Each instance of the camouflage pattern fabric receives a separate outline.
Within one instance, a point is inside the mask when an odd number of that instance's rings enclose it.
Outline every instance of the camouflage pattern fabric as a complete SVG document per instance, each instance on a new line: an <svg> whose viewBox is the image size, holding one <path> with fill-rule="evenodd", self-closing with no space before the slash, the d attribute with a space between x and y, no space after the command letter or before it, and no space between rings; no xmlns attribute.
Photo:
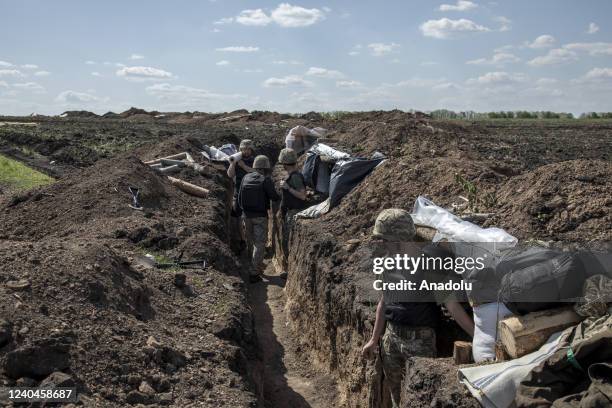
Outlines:
<svg viewBox="0 0 612 408"><path fill-rule="evenodd" d="M600 317L606 315L608 312L608 304L612 302L612 279L611 279L604 275L595 275L590 277L584 282L583 293L584 298L581 302L577 302L574 307L576 313L584 317Z"/></svg>
<svg viewBox="0 0 612 408"><path fill-rule="evenodd" d="M300 210L293 209L289 209L285 215L283 220L282 231L282 269L286 272L288 268L288 262L289 246L290 234L294 224L295 224L295 216Z"/></svg>
<svg viewBox="0 0 612 408"><path fill-rule="evenodd" d="M265 247L267 241L268 231L268 221L267 217L256 217L254 218L245 218L245 226L249 251L252 255L251 262L252 264L251 275L260 275L262 271Z"/></svg>
<svg viewBox="0 0 612 408"><path fill-rule="evenodd" d="M372 235L373 237L383 239L387 241L411 241L415 238L416 230L411 216L408 211L401 209L386 209L380 212L376 220Z"/></svg>
<svg viewBox="0 0 612 408"><path fill-rule="evenodd" d="M415 327L396 325L391 323L387 323L387 329L382 339L382 344L381 351L383 372L385 377L385 383L391 395L391 404L393 408L399 408L400 404L401 384L405 369L406 360L411 356L432 357L436 357L436 338L434 329L427 327Z"/></svg>

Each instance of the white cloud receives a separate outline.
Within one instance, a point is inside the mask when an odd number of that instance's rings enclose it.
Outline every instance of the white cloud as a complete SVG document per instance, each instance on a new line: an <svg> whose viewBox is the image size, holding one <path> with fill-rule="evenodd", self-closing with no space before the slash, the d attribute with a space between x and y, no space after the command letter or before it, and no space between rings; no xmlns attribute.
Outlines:
<svg viewBox="0 0 612 408"><path fill-rule="evenodd" d="M227 99L242 98L246 96L237 94L222 94L214 93L204 89L197 88L180 85L173 85L166 83L162 83L149 86L145 89L147 93L162 100L197 101L219 99Z"/></svg>
<svg viewBox="0 0 612 408"><path fill-rule="evenodd" d="M269 24L272 20L262 9L254 9L250 10L243 10L235 19L236 22L243 25L252 26L265 26Z"/></svg>
<svg viewBox="0 0 612 408"><path fill-rule="evenodd" d="M589 55L594 56L612 55L612 43L598 42L591 43L572 43L564 45L563 48L573 51L578 51L587 52Z"/></svg>
<svg viewBox="0 0 612 408"><path fill-rule="evenodd" d="M536 83L537 84L541 86L553 85L558 83L559 82L557 79L551 78L541 78L537 80Z"/></svg>
<svg viewBox="0 0 612 408"><path fill-rule="evenodd" d="M21 77L25 76L21 73L21 71L13 69L0 69L0 77L5 76L17 77Z"/></svg>
<svg viewBox="0 0 612 408"><path fill-rule="evenodd" d="M467 61L467 64L474 65L502 65L508 63L512 63L519 62L521 59L515 55L510 53L500 52L495 52L491 59L483 58L477 59L475 60Z"/></svg>
<svg viewBox="0 0 612 408"><path fill-rule="evenodd" d="M556 65L572 61L577 59L576 54L572 51L566 49L558 48L549 51L546 55L537 57L529 61L528 64L535 67L547 65Z"/></svg>
<svg viewBox="0 0 612 408"><path fill-rule="evenodd" d="M281 3L277 8L272 11L271 15L271 19L282 27L303 27L312 25L325 19L325 15L324 12L316 8L308 9L298 6L294 6L287 3Z"/></svg>
<svg viewBox="0 0 612 408"><path fill-rule="evenodd" d="M131 60L141 60L145 58L143 55L137 54L133 54L128 58Z"/></svg>
<svg viewBox="0 0 612 408"><path fill-rule="evenodd" d="M38 65L32 64L25 64L20 66L22 67L20 68L29 69L37 69L39 68Z"/></svg>
<svg viewBox="0 0 612 408"><path fill-rule="evenodd" d="M232 17L228 17L226 18L222 18L214 22L213 23L213 24L218 25L223 25L232 23L234 20L234 18Z"/></svg>
<svg viewBox="0 0 612 408"><path fill-rule="evenodd" d="M454 20L446 18L442 18L438 20L428 20L419 27L423 35L427 37L431 37L439 39L446 39L462 33L477 32L486 32L491 30L468 19L462 19Z"/></svg>
<svg viewBox="0 0 612 408"><path fill-rule="evenodd" d="M503 16L499 16L492 19L495 21L499 23L500 23L500 28L498 29L501 33L502 32L510 31L512 22L509 18Z"/></svg>
<svg viewBox="0 0 612 408"><path fill-rule="evenodd" d="M9 85L8 84L6 81L0 81L0 87L4 87L8 88Z"/></svg>
<svg viewBox="0 0 612 408"><path fill-rule="evenodd" d="M173 78L172 73L157 68L141 66L134 66L130 67L124 67L116 71L116 75L124 78L128 80L138 81L159 80Z"/></svg>
<svg viewBox="0 0 612 408"><path fill-rule="evenodd" d="M263 87L278 87L297 86L301 86L308 87L313 86L313 83L304 79L298 75L291 75L279 78L274 77L266 79L263 83Z"/></svg>
<svg viewBox="0 0 612 408"><path fill-rule="evenodd" d="M273 63L271 64L280 65L302 65L302 62L295 60L276 60L271 62Z"/></svg>
<svg viewBox="0 0 612 408"><path fill-rule="evenodd" d="M341 72L336 70L330 70L325 68L315 67L310 67L305 75L318 77L322 78L337 79L344 78L345 75Z"/></svg>
<svg viewBox="0 0 612 408"><path fill-rule="evenodd" d="M346 88L351 89L358 88L362 86L362 83L358 81L352 80L344 80L340 81L336 81L336 87L341 88Z"/></svg>
<svg viewBox="0 0 612 408"><path fill-rule="evenodd" d="M13 65L14 64L4 61L0 61L0 67L12 67Z"/></svg>
<svg viewBox="0 0 612 408"><path fill-rule="evenodd" d="M96 62L91 60L87 60L86 62L85 60L85 64L90 65L95 65L96 63Z"/></svg>
<svg viewBox="0 0 612 408"><path fill-rule="evenodd" d="M469 79L465 82L470 85L499 85L517 83L526 81L527 77L521 73L511 73L498 71L496 72L489 72L479 77Z"/></svg>
<svg viewBox="0 0 612 408"><path fill-rule="evenodd" d="M439 65L439 63L434 61L424 61L419 64L422 66L432 66Z"/></svg>
<svg viewBox="0 0 612 408"><path fill-rule="evenodd" d="M230 62L226 60L221 60L216 63L217 66L225 66L230 64Z"/></svg>
<svg viewBox="0 0 612 408"><path fill-rule="evenodd" d="M439 6L439 11L465 11L473 9L477 7L477 4L471 1L465 0L458 0L456 4L452 5L453 4L443 4Z"/></svg>
<svg viewBox="0 0 612 408"><path fill-rule="evenodd" d="M593 68L582 78L585 80L591 82L599 82L612 80L612 68Z"/></svg>
<svg viewBox="0 0 612 408"><path fill-rule="evenodd" d="M64 103L72 104L76 104L96 102L100 101L100 98L90 94L86 93L78 92L70 90L61 92L56 98L56 101Z"/></svg>
<svg viewBox="0 0 612 408"><path fill-rule="evenodd" d="M383 56L396 51L400 48L400 44L392 43L387 44L385 43L372 43L367 45L370 50L371 54L375 56Z"/></svg>
<svg viewBox="0 0 612 408"><path fill-rule="evenodd" d="M37 93L41 93L45 91L45 88L41 85L37 83L33 82L29 82L25 83L16 83L12 85L15 88L31 92Z"/></svg>
<svg viewBox="0 0 612 408"><path fill-rule="evenodd" d="M317 23L325 19L325 13L331 12L331 8L325 7L321 10L314 8L310 9L285 3L281 3L268 14L262 9L247 9L242 11L235 17L224 18L216 21L212 24L220 25L227 24L234 22L248 26L266 26L273 23L286 28L306 27Z"/></svg>
<svg viewBox="0 0 612 408"><path fill-rule="evenodd" d="M217 48L216 51L223 52L231 52L244 53L255 52L259 51L259 47L247 46L228 46L230 47Z"/></svg>
<svg viewBox="0 0 612 408"><path fill-rule="evenodd" d="M42 70L34 73L34 76L41 77L49 76L51 73L51 72L43 70Z"/></svg>
<svg viewBox="0 0 612 408"><path fill-rule="evenodd" d="M432 87L440 84L446 81L445 78L434 79L426 78L422 78L416 77L398 82L395 86L398 87L424 88Z"/></svg>
<svg viewBox="0 0 612 408"><path fill-rule="evenodd" d="M600 28L596 23L592 22L589 25L587 32L589 34L593 34L597 33L600 29Z"/></svg>
<svg viewBox="0 0 612 408"><path fill-rule="evenodd" d="M525 42L525 46L531 48L535 49L548 48L552 47L556 41L554 37L550 35L542 35L538 37L532 42L528 42L530 41Z"/></svg>
<svg viewBox="0 0 612 408"><path fill-rule="evenodd" d="M100 77L102 76L99 72L95 71L90 74L95 77Z"/></svg>

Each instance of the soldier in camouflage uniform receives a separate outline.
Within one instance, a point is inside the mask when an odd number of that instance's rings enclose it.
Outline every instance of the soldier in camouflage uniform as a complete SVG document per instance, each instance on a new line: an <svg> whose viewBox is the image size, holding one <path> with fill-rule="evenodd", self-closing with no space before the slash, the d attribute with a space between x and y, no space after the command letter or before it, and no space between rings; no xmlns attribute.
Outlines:
<svg viewBox="0 0 612 408"><path fill-rule="evenodd" d="M271 207L270 202L279 202L280 198L270 177L270 161L265 155L259 155L254 160L253 167L256 172L249 173L243 178L240 189L238 199L244 218L248 247L252 265L250 276L250 280L254 283L260 281L263 268L264 252L268 234L268 213Z"/></svg>
<svg viewBox="0 0 612 408"><path fill-rule="evenodd" d="M381 299L377 308L375 325L370 341L363 347L364 356L372 355L377 346L386 324L386 330L382 338L380 350L384 380L390 393L390 398L393 408L399 407L402 381L407 358L413 356L436 357L436 339L434 327L435 321L436 304L416 303L394 304L394 315L390 317L388 312L389 306ZM388 209L382 211L377 218L372 236L386 244L414 241L415 233L415 227L411 217L407 211L399 209ZM406 319L397 319L402 312L406 315ZM412 324L403 324L411 320ZM400 324L397 320L403 320ZM398 314L398 310L403 311Z"/></svg>
<svg viewBox="0 0 612 408"><path fill-rule="evenodd" d="M281 213L283 218L282 227L282 259L281 261L283 270L280 274L281 278L287 278L288 257L288 248L291 230L292 230L296 214L305 208L306 201L306 189L304 179L297 167L297 154L293 149L285 148L279 153L278 163L282 165L288 176L280 182L282 200L281 201Z"/></svg>

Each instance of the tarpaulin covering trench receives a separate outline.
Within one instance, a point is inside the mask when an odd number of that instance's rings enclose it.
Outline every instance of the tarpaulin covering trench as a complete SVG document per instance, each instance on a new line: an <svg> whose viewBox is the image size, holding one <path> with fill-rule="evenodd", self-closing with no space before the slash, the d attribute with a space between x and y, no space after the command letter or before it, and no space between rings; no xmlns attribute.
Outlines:
<svg viewBox="0 0 612 408"><path fill-rule="evenodd" d="M302 171L306 184L318 192L328 194L328 199L321 205L313 206L299 213L297 217L306 218L315 218L327 212L339 204L343 197L347 194L365 178L370 174L372 170L383 162L385 158L381 153L375 153L370 159L362 158L352 158L349 154L342 152L324 144L315 144L308 152Z"/></svg>

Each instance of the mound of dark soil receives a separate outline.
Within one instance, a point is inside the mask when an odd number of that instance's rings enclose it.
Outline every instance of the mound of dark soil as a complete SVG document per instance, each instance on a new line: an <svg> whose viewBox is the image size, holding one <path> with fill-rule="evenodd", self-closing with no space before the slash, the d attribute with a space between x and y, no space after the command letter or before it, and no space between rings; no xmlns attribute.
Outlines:
<svg viewBox="0 0 612 408"><path fill-rule="evenodd" d="M257 401L251 364L257 353L252 320L241 275L242 265L229 249L227 229L229 182L220 169L210 166L200 175L186 168L175 176L209 189L211 194L205 199L190 196L177 189L134 156L128 154L115 157L69 175L55 184L27 194L16 200L2 199L0 222L0 317L0 381L9 386L28 384L33 386L65 374L77 385L82 403L87 406L122 406L139 403L184 406L196 402L205 406L250 406ZM184 259L205 259L207 266L180 271L186 275L187 286L175 287L174 276L178 269L161 269L147 266L139 260L147 252L170 259L183 253ZM143 211L131 210L129 186L139 186ZM191 144L183 140L170 143L178 150L164 150L168 154L188 150ZM25 357L45 354L45 358Z"/></svg>
<svg viewBox="0 0 612 408"><path fill-rule="evenodd" d="M480 403L471 396L466 388L457 382L456 367L451 359L436 359L416 357L407 360L405 377L402 385L401 408L442 408L446 407L461 408L480 408Z"/></svg>
<svg viewBox="0 0 612 408"><path fill-rule="evenodd" d="M120 113L119 116L122 118L127 118L132 117L138 115L155 116L159 114L159 112L157 111L151 111L149 112L143 109L132 107L131 108L125 111Z"/></svg>
<svg viewBox="0 0 612 408"><path fill-rule="evenodd" d="M92 112L82 110L80 111L67 111L63 112L60 116L62 117L71 118L95 118L99 117L98 115Z"/></svg>
<svg viewBox="0 0 612 408"><path fill-rule="evenodd" d="M497 199L500 204L495 212L495 216L488 221L486 225L501 225L520 238L531 238L573 241L612 241L612 198L610 194L612 190L612 165L609 161L575 160L539 167L533 171L512 178L497 191Z"/></svg>

